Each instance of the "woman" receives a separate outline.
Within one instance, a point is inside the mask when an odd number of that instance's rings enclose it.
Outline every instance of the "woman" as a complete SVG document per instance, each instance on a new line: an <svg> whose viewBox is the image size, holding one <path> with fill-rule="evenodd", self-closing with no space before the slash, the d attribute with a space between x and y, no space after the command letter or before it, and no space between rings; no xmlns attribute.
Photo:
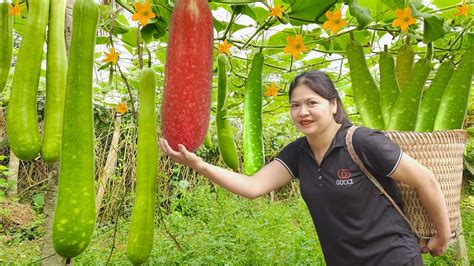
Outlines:
<svg viewBox="0 0 474 266"><path fill-rule="evenodd" d="M294 125L305 135L286 146L275 159L252 176L245 176L207 163L193 153L188 152L183 145L179 145L179 151L172 150L165 139L160 139L160 148L175 161L190 167L219 185L240 196L253 199L263 195L282 186L296 178L300 180L301 194L307 205L314 222L327 265L423 265L422 259L417 241L408 224L385 197L381 196L378 190L353 162L345 146L345 133L352 124L346 119L341 100L332 82L326 74L320 71L310 71L296 76L289 89L290 114ZM429 252L434 256L440 255L447 249L450 231L445 200L432 172L405 153L379 131L361 127L354 132L353 143L356 152L370 171L397 202L402 203L395 187L394 180L402 182L415 188L437 231L422 252Z"/></svg>

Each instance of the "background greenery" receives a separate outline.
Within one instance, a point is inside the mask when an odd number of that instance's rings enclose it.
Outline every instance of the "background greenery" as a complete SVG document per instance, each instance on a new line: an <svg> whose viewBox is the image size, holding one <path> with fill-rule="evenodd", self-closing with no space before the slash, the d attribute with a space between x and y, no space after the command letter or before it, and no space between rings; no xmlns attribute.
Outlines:
<svg viewBox="0 0 474 266"><path fill-rule="evenodd" d="M384 0L359 0L358 5L369 9L371 13L370 24L360 28L357 18L352 16L343 1L321 0L263 2L238 0L210 1L214 17L215 47L226 38L233 43L229 79L229 118L235 130L237 144L241 156L242 112L243 92L251 55L262 48L266 58L263 76L265 86L275 81L280 89L277 97L264 97L263 122L266 161L271 161L284 145L299 136L288 115L287 92L288 84L296 74L309 69L321 69L328 73L335 82L351 120L358 125L361 121L354 104L345 47L349 40L349 31L364 46L367 62L374 77L378 81L378 56L386 43L390 52L395 56L401 44L410 39L418 59L426 55L426 38L434 41L433 61L436 69L442 60L451 60L457 64L465 46L472 40L472 17L453 17L459 1L445 0L422 1ZM252 201L245 200L224 191L189 169L175 164L165 157L160 157L154 249L149 260L150 264L312 264L324 264L319 244L310 216L300 196L297 181L275 192L274 201L268 196ZM126 264L126 241L134 194L134 175L136 132L136 123L132 109L136 106L140 58L149 59L158 76L156 93L158 98L156 110L160 109L169 18L174 1L153 0L153 10L160 16L141 29L144 53L140 54L137 48L137 24L130 19L134 1L119 1L113 6L107 1L100 5L101 17L96 54L94 89L94 104L96 147L96 167L98 174L104 166L110 147L116 117L115 108L119 101L127 101L130 110L122 118L117 167L113 176L109 181L92 243L74 262L86 264ZM18 198L0 208L0 263L38 264L41 260L41 247L45 230L43 210L45 204L46 186L56 165L45 165L41 160L20 163ZM474 185L471 174L466 170L462 207L464 232L472 265L474 260ZM391 22L395 17L395 8L406 6L407 2L418 12L417 23L409 32L401 35L398 29L392 27ZM216 102L216 80L214 80L210 132L214 145L211 149L202 148L196 152L208 162L224 166L218 152L214 119ZM321 29L325 10L341 8L349 26L336 35ZM9 147L2 142L0 161L0 201L7 203L6 194L12 184L8 180ZM474 165L474 101L472 92L465 127L469 134L465 157L468 164ZM287 37L301 34L310 51L301 54L298 61L283 53ZM282 3L287 10L289 24L284 25L277 21L271 22L267 17L269 4ZM439 258L425 257L427 265L456 265L451 252ZM121 54L118 65L102 62L104 52L113 45ZM15 23L15 55L18 51L25 19L16 18ZM43 70L38 101L40 125L43 119L45 82ZM0 106L8 106L11 78L5 90L0 94ZM10 218L23 214L17 223ZM428 83L435 77L433 70ZM114 28L109 27L115 19Z"/></svg>

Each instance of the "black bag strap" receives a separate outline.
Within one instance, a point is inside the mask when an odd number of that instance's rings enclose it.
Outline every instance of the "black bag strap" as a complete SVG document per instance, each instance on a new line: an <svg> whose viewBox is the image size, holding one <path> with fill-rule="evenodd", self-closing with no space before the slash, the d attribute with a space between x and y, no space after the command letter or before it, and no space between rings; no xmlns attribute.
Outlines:
<svg viewBox="0 0 474 266"><path fill-rule="evenodd" d="M353 140L353 134L358 127L356 126L351 126L348 130L345 138L346 146L351 157L356 164L360 169L369 179L377 188L387 199L406 221L409 225L411 229L416 235L420 240L420 235L412 224L405 215L399 206L395 202L391 196L389 195L378 181L368 170L365 166L360 158L355 151L352 140Z"/></svg>

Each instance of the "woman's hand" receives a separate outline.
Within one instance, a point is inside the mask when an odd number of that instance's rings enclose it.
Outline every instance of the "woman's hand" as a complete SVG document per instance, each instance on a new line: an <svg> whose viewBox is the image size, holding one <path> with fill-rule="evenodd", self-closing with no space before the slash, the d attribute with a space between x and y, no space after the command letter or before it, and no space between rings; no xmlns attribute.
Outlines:
<svg viewBox="0 0 474 266"><path fill-rule="evenodd" d="M190 152L186 149L184 145L178 143L178 147L179 151L176 151L171 148L168 143L165 139L160 138L159 143L160 149L168 155L174 161L194 169L195 170L199 172L203 167L204 163L204 161L194 153Z"/></svg>
<svg viewBox="0 0 474 266"><path fill-rule="evenodd" d="M449 237L448 239L444 238L445 239L441 238L438 234L435 234L429 241L426 246L422 248L421 252L424 253L428 253L428 252L433 256L439 256L441 255L447 250L449 242Z"/></svg>

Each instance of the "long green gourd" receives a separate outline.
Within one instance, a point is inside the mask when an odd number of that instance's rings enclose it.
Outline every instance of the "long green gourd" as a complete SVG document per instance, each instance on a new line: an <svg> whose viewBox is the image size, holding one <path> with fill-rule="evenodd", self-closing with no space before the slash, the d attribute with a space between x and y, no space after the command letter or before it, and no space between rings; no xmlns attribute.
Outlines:
<svg viewBox="0 0 474 266"><path fill-rule="evenodd" d="M243 127L244 173L248 175L252 175L258 171L264 164L264 155L262 129L262 100L263 96L262 85L262 73L264 60L264 56L260 51L254 55L249 73L247 79L244 95L244 122Z"/></svg>
<svg viewBox="0 0 474 266"><path fill-rule="evenodd" d="M380 77L380 99L381 109L383 116L385 125L388 126L393 106L398 98L400 93L400 90L396 79L395 70L395 64L394 59L391 54L384 50L379 59Z"/></svg>
<svg viewBox="0 0 474 266"><path fill-rule="evenodd" d="M62 128L64 102L66 82L67 68L67 61L64 28L65 12L67 0L51 0L50 9L50 17L48 27L47 65L46 72L46 102L44 124L44 129L41 153L42 159L47 162L58 161L61 148Z"/></svg>
<svg viewBox="0 0 474 266"><path fill-rule="evenodd" d="M54 248L59 255L66 258L72 258L80 254L87 247L91 240L94 228L96 215L94 185L94 171L95 165L92 98L94 54L99 13L99 9L94 0L76 0L73 9L73 27L68 66L64 112L62 147L61 152L57 201L54 219L52 236Z"/></svg>
<svg viewBox="0 0 474 266"><path fill-rule="evenodd" d="M416 62L413 68L413 72L410 77L405 88L401 91L398 99L393 107L388 129L390 130L407 131L413 131L415 127L420 105L424 85L429 74L432 68L432 65L428 59L423 58Z"/></svg>
<svg viewBox="0 0 474 266"><path fill-rule="evenodd" d="M471 89L471 84L473 72L474 58L473 52L474 46L470 45L464 54L457 68L449 81L441 100L434 124L434 130L444 130L461 129L463 126L464 119L466 115L468 107L468 101Z"/></svg>
<svg viewBox="0 0 474 266"><path fill-rule="evenodd" d="M7 15L11 5L7 2L2 2L4 3L0 3L0 93L4 90L8 78L11 65L12 54L13 42L13 35L12 31L13 27L13 17Z"/></svg>
<svg viewBox="0 0 474 266"><path fill-rule="evenodd" d="M238 170L239 166L239 162L237 150L234 139L233 129L227 118L226 100L227 94L227 57L223 54L219 54L218 58L218 95L217 102L216 121L218 141L218 145L221 156L223 160L227 166L234 170Z"/></svg>
<svg viewBox="0 0 474 266"><path fill-rule="evenodd" d="M155 72L150 68L144 68L140 76L139 87L139 103L138 126L137 160L136 165L136 195L132 215L130 229L128 236L127 251L127 258L134 264L142 264L147 260L151 252L153 245L156 184L156 180L158 172L158 150L155 107Z"/></svg>
<svg viewBox="0 0 474 266"><path fill-rule="evenodd" d="M41 149L41 142L38 128L37 105L37 94L41 69L46 26L48 22L49 10L49 0L43 0L41 1L30 1L28 16L22 37L22 42L17 58L10 99L8 107L7 122L7 133L9 144L14 154L21 160L32 160L37 156Z"/></svg>
<svg viewBox="0 0 474 266"><path fill-rule="evenodd" d="M430 86L424 95L421 103L420 110L415 128L415 131L422 132L429 132L433 131L434 124L438 110L442 95L453 73L454 69L454 65L449 61L445 61L440 65L438 69L435 77Z"/></svg>
<svg viewBox="0 0 474 266"><path fill-rule="evenodd" d="M412 73L414 62L414 52L411 46L407 44L403 44L399 49L396 60L396 76L399 86L400 90L402 90L406 87L408 80L409 80Z"/></svg>
<svg viewBox="0 0 474 266"><path fill-rule="evenodd" d="M207 132L205 137L204 142L203 144L206 149L210 149L214 146L213 145L211 134L209 129L208 128L208 132Z"/></svg>
<svg viewBox="0 0 474 266"><path fill-rule="evenodd" d="M360 114L365 126L377 129L384 129L385 126L380 104L380 94L373 77L368 68L362 46L355 41L350 41L346 48L349 65L353 91L355 102L357 109Z"/></svg>

